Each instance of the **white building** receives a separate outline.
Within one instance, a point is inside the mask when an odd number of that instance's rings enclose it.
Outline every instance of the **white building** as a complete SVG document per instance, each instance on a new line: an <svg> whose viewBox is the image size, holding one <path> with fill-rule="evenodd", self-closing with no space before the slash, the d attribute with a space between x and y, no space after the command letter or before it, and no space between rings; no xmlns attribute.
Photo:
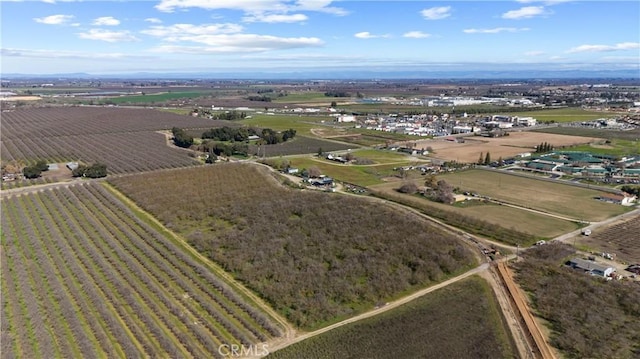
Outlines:
<svg viewBox="0 0 640 359"><path fill-rule="evenodd" d="M340 122L355 122L356 120L355 116L351 115L341 115L337 117L337 121Z"/></svg>
<svg viewBox="0 0 640 359"><path fill-rule="evenodd" d="M537 120L535 118L529 117L518 117L517 119L516 117L517 124L520 126L534 126L537 124Z"/></svg>

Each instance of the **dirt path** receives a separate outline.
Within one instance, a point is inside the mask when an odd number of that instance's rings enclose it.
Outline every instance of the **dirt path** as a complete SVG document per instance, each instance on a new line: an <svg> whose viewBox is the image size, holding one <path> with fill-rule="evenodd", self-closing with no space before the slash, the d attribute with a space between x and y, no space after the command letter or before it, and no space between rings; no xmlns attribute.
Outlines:
<svg viewBox="0 0 640 359"><path fill-rule="evenodd" d="M521 291L514 281L510 270L504 261L497 263L497 272L504 285L509 293L509 296L517 311L519 318L524 324L527 329L527 333L530 337L533 346L535 358L549 359L553 359L557 358L554 351L548 343L538 324L529 309L526 299Z"/></svg>
<svg viewBox="0 0 640 359"><path fill-rule="evenodd" d="M508 327L510 333L517 350L520 358L525 359L533 359L535 358L532 346L528 340L527 329L522 326L521 321L518 320L518 315L514 309L510 299L509 294L506 289L502 284L495 266L492 266L489 271L484 271L480 273L480 276L484 278L491 286L501 310L504 319Z"/></svg>
<svg viewBox="0 0 640 359"><path fill-rule="evenodd" d="M286 341L279 343L270 343L268 348L271 353L299 342L324 333L342 326L356 322L389 311L427 294L473 275L486 271L489 267L489 263L484 263L458 276L421 290L410 295L389 303L384 306L331 325L312 332L301 334L296 337L292 340ZM249 358L256 358L254 357L246 357Z"/></svg>

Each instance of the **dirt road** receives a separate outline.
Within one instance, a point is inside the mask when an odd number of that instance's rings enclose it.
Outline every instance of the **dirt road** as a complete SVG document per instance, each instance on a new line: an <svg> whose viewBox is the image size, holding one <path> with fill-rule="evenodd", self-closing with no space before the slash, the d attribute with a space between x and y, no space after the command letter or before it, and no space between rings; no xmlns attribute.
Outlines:
<svg viewBox="0 0 640 359"><path fill-rule="evenodd" d="M526 300L519 288L514 281L510 270L505 262L499 262L497 265L497 271L500 278L508 291L513 304L515 304L519 317L523 322L526 327L531 340L534 345L533 349L535 358L550 359L555 359L556 356L553 350L546 340L535 319L530 311Z"/></svg>

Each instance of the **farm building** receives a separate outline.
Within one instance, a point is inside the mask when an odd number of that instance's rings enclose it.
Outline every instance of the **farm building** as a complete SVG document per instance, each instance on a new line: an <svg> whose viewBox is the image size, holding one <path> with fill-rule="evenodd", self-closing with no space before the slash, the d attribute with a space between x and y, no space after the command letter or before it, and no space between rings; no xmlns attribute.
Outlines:
<svg viewBox="0 0 640 359"><path fill-rule="evenodd" d="M630 206L634 204L637 199L636 195L630 195L626 193L618 194L608 194L597 197L597 199L606 202L623 205L624 206Z"/></svg>
<svg viewBox="0 0 640 359"><path fill-rule="evenodd" d="M588 260L580 258L573 258L566 264L572 268L585 271L592 275L605 278L609 277L615 270L613 267L596 263L595 261Z"/></svg>

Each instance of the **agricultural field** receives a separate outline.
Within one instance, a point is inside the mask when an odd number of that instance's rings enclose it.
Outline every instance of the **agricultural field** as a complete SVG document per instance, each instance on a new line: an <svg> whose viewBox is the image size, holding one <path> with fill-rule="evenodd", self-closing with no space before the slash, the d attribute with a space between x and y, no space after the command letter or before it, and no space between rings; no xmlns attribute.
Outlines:
<svg viewBox="0 0 640 359"><path fill-rule="evenodd" d="M223 344L256 344L282 335L283 330L273 319L257 309L257 305L216 274L214 267L189 251L185 244L167 235L167 231L148 221L122 202L102 184L93 183L60 187L50 190L7 196L2 199L2 249L0 253L2 294L2 357L44 358L63 357L108 358L158 357L208 358L221 357L217 348Z"/></svg>
<svg viewBox="0 0 640 359"><path fill-rule="evenodd" d="M189 156L189 152L167 146L166 136L155 131L177 127L209 127L216 126L210 120L200 119L147 109L129 109L86 107L56 107L54 108L42 108L20 109L2 114L1 152L3 161L21 160L27 163L33 163L37 160L45 160L49 162L60 162L77 161L87 164L97 162L106 164L109 172L113 174L145 171L157 169L190 166L198 163L195 159Z"/></svg>
<svg viewBox="0 0 640 359"><path fill-rule="evenodd" d="M265 128L271 128L278 131L282 131L290 129L296 130L298 135L312 136L312 129L323 125L323 122L330 122L334 120L330 117L326 116L304 116L280 114L269 115L263 114L253 114L251 118L238 121L237 122L250 126Z"/></svg>
<svg viewBox="0 0 640 359"><path fill-rule="evenodd" d="M179 92L167 91L169 92L157 93L153 93L141 95L132 95L112 97L96 100L93 102L103 103L107 103L119 105L132 104L150 104L163 103L171 100L184 99L194 99L202 97L210 96L214 93L210 91L177 91Z"/></svg>
<svg viewBox="0 0 640 359"><path fill-rule="evenodd" d="M419 358L423 357L442 358L514 358L518 356L502 318L499 306L489 285L484 279L474 276L435 291L402 306L376 316L343 326L272 353L267 358L271 359L300 358Z"/></svg>
<svg viewBox="0 0 640 359"><path fill-rule="evenodd" d="M637 358L640 350L639 341L640 326L639 315L640 291L636 282L628 281L607 281L564 266L564 262L576 256L574 248L560 243L554 243L543 246L537 246L523 253L524 260L514 264L516 271L515 279L531 298L531 306L535 315L542 319L549 332L549 343L557 349L563 358Z"/></svg>
<svg viewBox="0 0 640 359"><path fill-rule="evenodd" d="M524 210L478 201L469 201L465 204L450 205L432 201L419 195L402 194L396 190L403 184L400 180L368 187L373 195L406 205L417 209L429 216L439 219L446 223L482 237L514 246L518 244L522 246L529 246L541 239L548 239L578 229L578 225L576 223Z"/></svg>
<svg viewBox="0 0 640 359"><path fill-rule="evenodd" d="M463 191L474 192L503 202L552 214L563 216L577 220L592 221L600 221L630 211L627 207L595 200L595 197L606 194L599 190L580 187L547 180L542 180L493 171L481 170L467 170L439 176L438 179L442 179Z"/></svg>
<svg viewBox="0 0 640 359"><path fill-rule="evenodd" d="M477 136L472 136L464 137L464 142L449 141L441 138L428 140L420 140L416 141L416 149L425 149L430 148L433 150L430 156L447 161L454 161L466 163L477 163L480 155L490 153L490 157L494 160L512 158L519 154L529 152L534 152L536 146L545 141L553 145L555 149L600 141L602 140L598 138L539 133L526 131L524 132L510 132L508 136L492 138Z"/></svg>
<svg viewBox="0 0 640 359"><path fill-rule="evenodd" d="M536 132L575 136L590 137L594 137L613 140L613 139L617 139L629 141L638 141L640 138L640 129L635 129L622 131L616 130L607 130L586 128L576 127L562 126L560 127L552 127L532 130L532 132Z"/></svg>
<svg viewBox="0 0 640 359"><path fill-rule="evenodd" d="M263 157L283 156L303 154L310 154L317 153L319 149L324 152L339 151L345 151L353 147L353 146L335 141L321 139L302 136L296 136L295 138L279 144L257 146L252 144L249 148L250 153Z"/></svg>
<svg viewBox="0 0 640 359"><path fill-rule="evenodd" d="M566 107L568 108L549 109L533 111L511 112L504 112L500 115L510 116L527 117L532 117L537 119L539 123L550 122L560 123L567 122L578 122L596 120L596 119L613 117L610 112L602 112L572 107Z"/></svg>
<svg viewBox="0 0 640 359"><path fill-rule="evenodd" d="M371 205L368 199L321 192L293 190L282 185L267 166L251 164L231 163L115 178L110 180L115 186L170 228L189 240L190 244L256 292L295 325L307 330L315 329L368 310L377 305L453 276L468 269L476 263L473 251L453 234L425 221L416 215L381 205Z"/></svg>
<svg viewBox="0 0 640 359"><path fill-rule="evenodd" d="M640 263L640 216L635 216L627 219L623 219L606 226L594 229L590 236L581 236L578 238L578 245L589 249L596 252L601 252L614 253L617 260L629 263Z"/></svg>

